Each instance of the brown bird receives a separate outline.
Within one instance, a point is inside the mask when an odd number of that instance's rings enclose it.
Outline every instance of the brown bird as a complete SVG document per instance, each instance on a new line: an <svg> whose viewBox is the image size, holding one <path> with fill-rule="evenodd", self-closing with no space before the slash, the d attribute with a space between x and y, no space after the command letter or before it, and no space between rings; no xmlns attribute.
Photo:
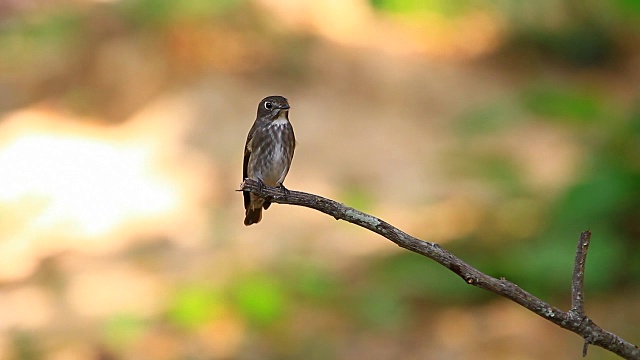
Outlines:
<svg viewBox="0 0 640 360"><path fill-rule="evenodd" d="M243 179L249 178L258 181L261 186L280 187L287 193L289 191L284 187L283 182L290 168L296 143L293 128L288 119L289 105L287 99L281 96L268 96L261 101L258 106L256 119L248 134L244 150ZM272 202L246 191L242 193L244 197L245 217L244 222L246 226L260 222L262 217L262 209L268 209Z"/></svg>

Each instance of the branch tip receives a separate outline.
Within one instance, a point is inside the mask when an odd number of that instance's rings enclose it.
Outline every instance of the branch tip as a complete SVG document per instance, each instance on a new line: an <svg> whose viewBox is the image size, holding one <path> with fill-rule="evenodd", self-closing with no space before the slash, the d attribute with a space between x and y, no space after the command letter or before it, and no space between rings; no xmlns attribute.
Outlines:
<svg viewBox="0 0 640 360"><path fill-rule="evenodd" d="M582 356L582 357L586 357L587 355L588 348L589 344L589 341L585 340L583 347Z"/></svg>
<svg viewBox="0 0 640 360"><path fill-rule="evenodd" d="M572 305L571 312L572 312L580 316L585 316L584 305L584 276L586 259L591 236L591 231L583 231L580 236L577 246L573 272L571 293Z"/></svg>

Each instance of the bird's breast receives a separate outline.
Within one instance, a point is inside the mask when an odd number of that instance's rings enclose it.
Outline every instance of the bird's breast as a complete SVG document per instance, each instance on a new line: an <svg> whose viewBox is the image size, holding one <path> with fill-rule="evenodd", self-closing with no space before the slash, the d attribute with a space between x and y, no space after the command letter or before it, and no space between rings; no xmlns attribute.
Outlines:
<svg viewBox="0 0 640 360"><path fill-rule="evenodd" d="M293 155L295 145L295 141L290 123L286 120L276 119L266 126L263 132L254 135L253 146L249 167L249 176L261 178L265 184L271 186L276 186L283 181L289 169Z"/></svg>

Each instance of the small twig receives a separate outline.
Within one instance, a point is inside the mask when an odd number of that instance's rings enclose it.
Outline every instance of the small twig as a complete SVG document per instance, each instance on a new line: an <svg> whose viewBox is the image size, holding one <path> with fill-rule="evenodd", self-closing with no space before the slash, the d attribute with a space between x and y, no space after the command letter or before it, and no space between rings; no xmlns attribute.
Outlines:
<svg viewBox="0 0 640 360"><path fill-rule="evenodd" d="M574 266L572 282L572 306L571 311L581 316L585 316L584 305L584 276L586 259L591 236L591 231L583 231L578 242Z"/></svg>
<svg viewBox="0 0 640 360"><path fill-rule="evenodd" d="M587 355L589 343L589 341L585 340L583 347L582 354L583 357L586 357Z"/></svg>
<svg viewBox="0 0 640 360"><path fill-rule="evenodd" d="M579 319L583 319L586 317L584 307L584 278L586 259L591 236L591 231L583 231L578 242L577 247L572 280L571 296L572 302L572 306L570 312ZM585 338L585 342L583 347L582 356L586 357L590 341L589 338Z"/></svg>
<svg viewBox="0 0 640 360"><path fill-rule="evenodd" d="M572 310L566 312L552 306L507 280L494 278L481 272L435 243L421 240L411 236L381 219L323 197L293 190L286 194L281 189L266 187L260 191L258 182L246 178L240 187L244 191L248 191L261 196L270 197L272 202L307 207L317 210L333 217L337 220L343 220L362 227L381 235L401 247L429 258L444 266L459 276L468 284L485 289L508 299L561 327L580 335L589 343L606 349L626 359L640 359L640 349L617 335L602 329L584 314L583 304L584 298L582 287L586 246L579 246L579 251L584 250L580 263L581 274L576 285L575 270L572 293L579 293L579 296L573 296ZM580 316L574 308L583 312Z"/></svg>

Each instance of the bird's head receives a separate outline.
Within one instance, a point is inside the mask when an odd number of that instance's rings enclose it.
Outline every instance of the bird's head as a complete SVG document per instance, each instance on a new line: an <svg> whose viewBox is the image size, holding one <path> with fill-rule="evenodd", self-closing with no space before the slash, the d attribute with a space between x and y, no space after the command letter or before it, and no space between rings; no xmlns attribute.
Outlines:
<svg viewBox="0 0 640 360"><path fill-rule="evenodd" d="M290 107L287 99L281 96L268 96L261 101L258 106L257 113L258 118L263 118L269 120L276 120L282 118L287 118L289 109Z"/></svg>

